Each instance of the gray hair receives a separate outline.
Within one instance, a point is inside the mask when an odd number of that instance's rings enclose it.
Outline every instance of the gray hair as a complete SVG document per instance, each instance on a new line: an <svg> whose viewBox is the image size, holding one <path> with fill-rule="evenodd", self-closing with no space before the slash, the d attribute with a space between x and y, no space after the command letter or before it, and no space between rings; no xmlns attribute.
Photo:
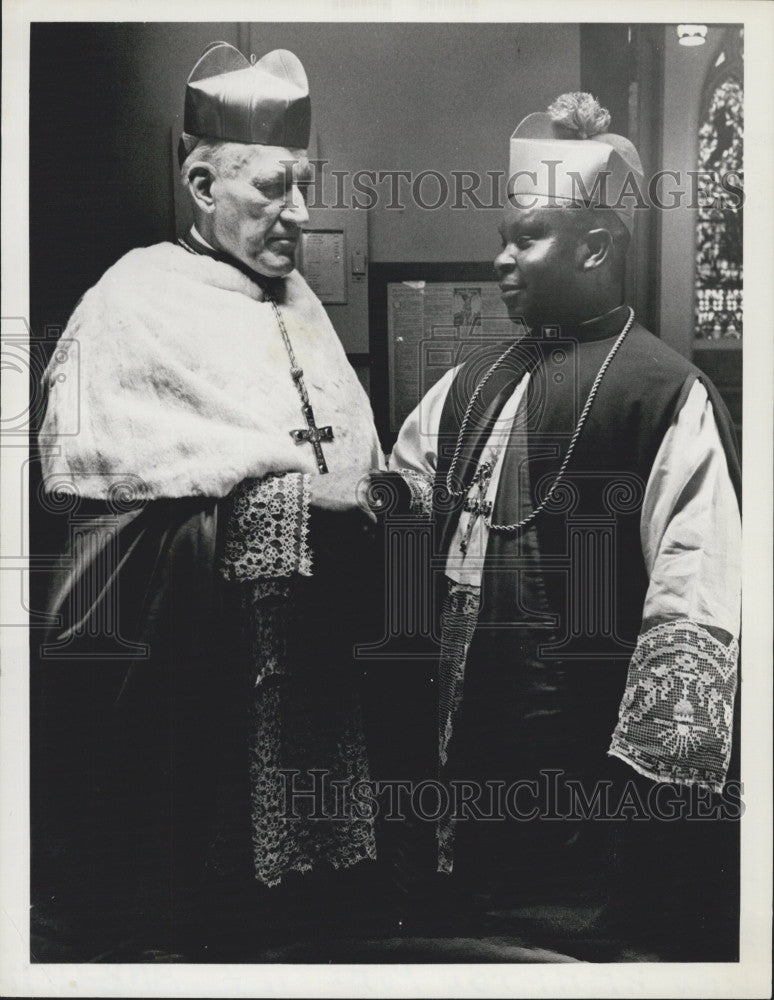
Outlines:
<svg viewBox="0 0 774 1000"><path fill-rule="evenodd" d="M183 184L187 183L189 171L192 163L204 161L212 165L221 176L234 176L238 171L243 161L245 152L244 144L206 137L201 139L183 132L182 140L192 147L180 167L180 177Z"/></svg>

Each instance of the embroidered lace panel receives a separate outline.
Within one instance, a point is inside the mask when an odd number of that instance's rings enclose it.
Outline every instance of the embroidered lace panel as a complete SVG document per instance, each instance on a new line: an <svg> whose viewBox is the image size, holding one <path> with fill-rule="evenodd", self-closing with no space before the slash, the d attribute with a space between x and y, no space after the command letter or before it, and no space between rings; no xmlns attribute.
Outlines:
<svg viewBox="0 0 774 1000"><path fill-rule="evenodd" d="M726 647L695 622L684 620L659 624L641 635L629 666L627 682L609 752L625 761L637 771L654 780L682 784L704 784L716 791L722 790L731 752L733 706L737 680L738 643L734 640Z"/></svg>
<svg viewBox="0 0 774 1000"><path fill-rule="evenodd" d="M249 764L252 842L255 877L269 886L278 884L289 871L305 872L325 861L338 870L376 856L373 816L359 811L353 797L356 782L369 780L369 770L359 703L348 671L323 665L312 655L298 655L296 637L303 632L303 603L292 582L257 581L243 586L243 607L250 640L250 668L255 679L249 709ZM317 789L321 790L316 800L310 793ZM325 773L315 779L315 769Z"/></svg>
<svg viewBox="0 0 774 1000"><path fill-rule="evenodd" d="M429 517L432 513L433 484L431 479L419 472L411 470L400 470L400 474L409 488L411 494L410 513L415 516Z"/></svg>
<svg viewBox="0 0 774 1000"><path fill-rule="evenodd" d="M261 480L244 480L233 492L233 502L231 514L227 527L221 571L227 579L237 581L273 578L286 578L296 574L312 576L312 555L308 542L309 520L309 475L300 473L288 473L280 476L271 476Z"/></svg>
<svg viewBox="0 0 774 1000"><path fill-rule="evenodd" d="M270 886L278 884L289 871L304 872L324 862L342 869L376 855L373 817L354 808L353 785L370 777L359 704L346 663L316 655L325 638L309 635L302 576L311 576L312 560L309 538L309 475L292 473L244 482L234 491L231 516L227 525L221 573L238 586L247 651L249 729L247 746L253 869L256 879Z"/></svg>
<svg viewBox="0 0 774 1000"><path fill-rule="evenodd" d="M332 691L322 707L306 689L296 688L287 677L258 686L251 708L249 773L251 789L252 837L256 879L270 886L278 884L289 871L305 872L325 861L337 869L347 868L363 860L376 858L373 818L360 818L353 813L352 789L356 782L369 779L359 708L350 704L348 719L336 711L322 730L320 726L321 713L332 708L333 697L341 706L343 694ZM324 777L314 773L317 768L324 772ZM338 789L330 781L340 782Z"/></svg>
<svg viewBox="0 0 774 1000"><path fill-rule="evenodd" d="M442 643L439 667L439 759L442 773L447 762L448 747L462 700L466 660L478 620L480 597L480 588L448 580L448 592L442 614ZM449 873L453 870L454 837L454 822L449 816L445 815L440 818L437 830L438 858L437 871Z"/></svg>

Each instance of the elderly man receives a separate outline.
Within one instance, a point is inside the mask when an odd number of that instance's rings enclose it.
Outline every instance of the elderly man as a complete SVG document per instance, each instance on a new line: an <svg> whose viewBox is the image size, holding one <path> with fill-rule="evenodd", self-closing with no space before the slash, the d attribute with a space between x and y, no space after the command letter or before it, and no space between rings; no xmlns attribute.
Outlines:
<svg viewBox="0 0 774 1000"><path fill-rule="evenodd" d="M293 53L277 50L253 64L224 42L207 48L188 79L179 161L196 221L184 239L132 251L116 263L79 302L47 372L49 404L40 433L45 488L53 495L72 494L79 523L65 571L54 587L52 610L65 622L43 650L43 676L52 657L67 658L117 670L103 744L88 753L93 781L113 808L93 821L114 827L126 866L128 840L140 857L154 853L174 871L172 898L182 900L206 870L273 887L290 873L347 868L375 856L373 825L368 815L341 822L328 792L313 802L314 769L349 786L368 775L357 694L348 667L364 581L358 562L367 550L369 521L354 499L358 477L383 462L369 402L321 305L295 267L295 253L307 215L301 188L308 178L309 96L305 71ZM111 655L94 654L94 644L109 631L115 640ZM134 877L148 874L150 896L160 870L138 863ZM342 551L347 551L348 576L338 574ZM66 365L77 350L78 378ZM65 434L78 414L78 433Z"/></svg>
<svg viewBox="0 0 774 1000"><path fill-rule="evenodd" d="M467 781L467 805L438 826L438 870L453 873L502 907L559 906L553 929L570 924L568 904L605 898L601 891L619 878L631 914L637 909L667 936L677 934L672 902L686 889L667 849L659 856L668 824L653 817L627 832L652 848L636 847L634 867L649 874L640 882L614 871L626 849L621 820L645 810L653 783L705 788L708 794L721 792L729 763L740 613L740 520L735 489L739 482L732 427L716 391L703 374L642 327L624 299L624 265L633 219L632 197L643 178L639 156L630 141L608 132L609 115L587 94L569 94L520 123L511 140L509 203L500 226L502 249L494 262L504 301L518 332L513 343L482 346L469 360L447 372L405 421L391 457L398 494L417 511L434 504L437 564L442 566L439 754L442 777ZM715 857L698 881L711 884L727 859ZM659 903L645 904L649 884L664 892ZM690 915L697 931L707 912Z"/></svg>

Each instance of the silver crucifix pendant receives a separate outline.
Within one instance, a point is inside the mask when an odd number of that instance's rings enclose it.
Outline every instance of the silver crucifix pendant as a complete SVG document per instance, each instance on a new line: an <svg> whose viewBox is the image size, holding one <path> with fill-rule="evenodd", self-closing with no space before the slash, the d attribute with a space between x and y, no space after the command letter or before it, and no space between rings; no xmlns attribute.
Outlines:
<svg viewBox="0 0 774 1000"><path fill-rule="evenodd" d="M480 516L488 517L491 512L492 503L484 499L490 482L493 469L493 462L484 462L479 467L471 483L470 492L477 488L478 495L475 499L468 494L463 505L463 511L469 514L468 522L463 536L460 542L461 552L465 555L467 551L475 524Z"/></svg>
<svg viewBox="0 0 774 1000"><path fill-rule="evenodd" d="M328 425L321 427L316 426L311 404L302 404L302 411L306 420L307 428L291 430L289 435L298 443L310 442L314 449L318 469L321 474L327 473L328 469L321 446L322 442L331 442L334 436L332 427Z"/></svg>

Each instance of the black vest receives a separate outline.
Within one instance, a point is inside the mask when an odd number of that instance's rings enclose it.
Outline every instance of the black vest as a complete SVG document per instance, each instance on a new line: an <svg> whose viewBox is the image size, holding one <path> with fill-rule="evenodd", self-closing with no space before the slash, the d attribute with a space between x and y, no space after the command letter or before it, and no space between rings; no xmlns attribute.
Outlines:
<svg viewBox="0 0 774 1000"><path fill-rule="evenodd" d="M712 399L736 486L738 475L728 416L711 383L691 364L635 322L603 378L562 481L549 504L528 527L513 533L490 531L483 576L479 626L469 652L456 766L465 770L472 754L496 768L497 757L510 768L520 759L527 767L602 768L626 679L626 669L638 635L648 580L640 544L640 516L646 483L666 431L697 377L702 379ZM497 415L527 368L531 371L529 390L513 424L492 516L493 523L512 524L527 516L546 494L556 476L597 373L629 316L624 307L584 328L582 341L575 331L524 338L510 362L489 379L474 410L456 468L453 486L469 483ZM474 357L463 366L449 390L440 422L436 491L436 553L447 553L461 510L462 498L444 503L444 489L464 410L487 365Z"/></svg>

